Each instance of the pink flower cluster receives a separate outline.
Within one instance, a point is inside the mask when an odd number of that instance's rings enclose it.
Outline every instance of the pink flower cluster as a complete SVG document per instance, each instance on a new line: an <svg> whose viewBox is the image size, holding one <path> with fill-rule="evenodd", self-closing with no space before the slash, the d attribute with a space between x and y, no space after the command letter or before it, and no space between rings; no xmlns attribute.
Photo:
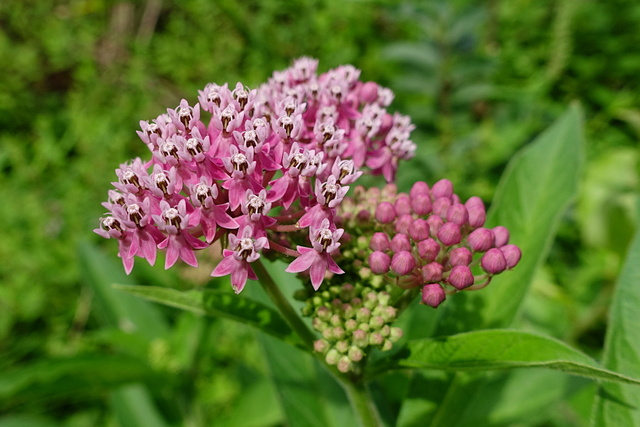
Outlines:
<svg viewBox="0 0 640 427"><path fill-rule="evenodd" d="M509 232L505 227L499 226L492 228L483 227L486 217L484 203L477 197L472 197L463 203L453 191L453 184L444 178L430 187L424 182L415 182L409 194L401 193L397 194L393 185L389 185L381 192L377 191L361 192L359 197L364 200L354 206L369 206L369 210L358 211L356 218L367 220L373 215L376 224L373 229L369 245L371 251L368 257L369 267L373 273L393 277L396 284L405 289L422 287L422 302L435 308L446 298L446 294L464 290L480 289L488 284L493 276L513 267L520 261L521 251L516 245L508 244ZM474 275L472 270L477 264L482 270L480 275Z"/></svg>
<svg viewBox="0 0 640 427"><path fill-rule="evenodd" d="M119 241L119 253L127 273L132 270L135 256L145 258L151 265L156 261L157 248L166 250L165 268L171 267L178 259L197 267L195 252L222 238L229 242L222 260L212 272L212 276L230 275L233 288L240 293L248 278L257 278L251 266L267 248L295 257L287 269L288 273L308 272L315 290L319 287L327 271L338 274L343 272L335 261L343 230L336 225L336 210L353 182L366 170L373 174L382 174L390 183L394 178L399 161L413 156L416 147L409 138L414 127L407 117L385 111L393 98L391 91L372 82L359 82L360 71L348 64L318 75L316 59L300 58L288 69L276 73L257 90L250 90L239 83L232 89L226 85L208 84L192 106L184 99L178 107L150 121L141 121L138 135L152 153L151 161L145 162L137 158L115 170L118 180L104 205L108 211L96 233ZM294 241L273 237L302 229L308 229L307 244L294 246Z"/></svg>

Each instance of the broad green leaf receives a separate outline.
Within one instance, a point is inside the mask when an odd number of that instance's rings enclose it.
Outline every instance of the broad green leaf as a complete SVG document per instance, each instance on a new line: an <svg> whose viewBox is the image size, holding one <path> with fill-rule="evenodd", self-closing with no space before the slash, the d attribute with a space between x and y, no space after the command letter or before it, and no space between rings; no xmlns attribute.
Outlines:
<svg viewBox="0 0 640 427"><path fill-rule="evenodd" d="M79 246L79 254L83 271L84 280L94 293L96 298L96 313L103 324L119 328L126 332L139 334L149 340L167 335L169 328L166 320L158 308L147 302L126 294L112 287L113 282L133 285L132 279L125 274L121 264L107 256L96 248L85 243Z"/></svg>
<svg viewBox="0 0 640 427"><path fill-rule="evenodd" d="M159 303L205 315L224 317L250 325L288 342L297 344L298 342L291 329L281 316L274 310L261 303L252 300L242 295L237 295L227 291L209 290L184 292L173 289L149 286L114 285L114 287L129 294L141 297Z"/></svg>
<svg viewBox="0 0 640 427"><path fill-rule="evenodd" d="M637 232L617 283L610 312L604 352L604 366L630 376L640 377L640 232ZM592 426L635 426L640 425L640 388L622 384L602 384L595 399L592 422Z"/></svg>
<svg viewBox="0 0 640 427"><path fill-rule="evenodd" d="M537 268L545 260L562 217L577 192L583 159L582 115L579 106L573 106L533 142L518 152L510 162L500 181L487 221L487 226L504 225L510 230L511 241L521 248L523 256L517 267L496 277L487 288L474 293L463 292L450 297L438 311L437 325L432 329L432 336L443 336L485 328L505 328L511 325L518 313ZM433 401L429 402L416 396L405 401L399 419L401 424L406 414L420 414L419 419L432 421L431 426L457 423L456 417L460 412L454 403L460 400L468 402L480 387L476 380L468 382L465 378L452 379L451 387L441 386L439 397L429 396Z"/></svg>
<svg viewBox="0 0 640 427"><path fill-rule="evenodd" d="M164 427L166 423L158 412L145 387L139 384L134 384L123 387L111 393L110 399L113 410L118 421L119 426L124 427L142 427L151 426Z"/></svg>
<svg viewBox="0 0 640 427"><path fill-rule="evenodd" d="M60 396L91 394L96 395L104 392L117 386L143 380L161 380L157 373L150 369L147 364L136 358L119 355L92 354L58 359L46 359L42 361L0 374L0 400L22 402L40 398L49 398Z"/></svg>
<svg viewBox="0 0 640 427"><path fill-rule="evenodd" d="M556 339L527 332L512 330L482 330L445 337L425 339L409 342L407 346L408 352L399 362L399 366L412 368L437 369L456 371L479 371L499 369L543 367L562 371L567 373L594 379L640 385L640 374L637 379L602 368L590 357Z"/></svg>

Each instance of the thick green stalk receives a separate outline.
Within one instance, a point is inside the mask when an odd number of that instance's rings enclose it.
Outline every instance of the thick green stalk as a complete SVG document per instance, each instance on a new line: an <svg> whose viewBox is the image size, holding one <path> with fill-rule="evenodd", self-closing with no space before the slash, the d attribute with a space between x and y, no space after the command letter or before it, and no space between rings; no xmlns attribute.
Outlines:
<svg viewBox="0 0 640 427"><path fill-rule="evenodd" d="M257 260L251 264L263 288L273 302L291 327L302 340L309 349L313 349L313 343L317 337L313 333L302 320L275 283L261 261Z"/></svg>
<svg viewBox="0 0 640 427"><path fill-rule="evenodd" d="M355 382L355 383L341 377L340 382L347 394L353 409L361 427L379 427L383 425L374 402L373 401L365 385L362 381Z"/></svg>

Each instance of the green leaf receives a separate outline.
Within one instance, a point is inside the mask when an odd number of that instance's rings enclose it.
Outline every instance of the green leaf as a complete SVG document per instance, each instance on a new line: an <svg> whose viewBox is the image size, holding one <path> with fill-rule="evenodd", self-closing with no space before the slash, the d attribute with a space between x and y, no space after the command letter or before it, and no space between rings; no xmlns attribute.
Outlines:
<svg viewBox="0 0 640 427"><path fill-rule="evenodd" d="M114 285L116 289L159 303L205 315L224 317L248 324L265 332L294 345L299 343L298 339L284 320L276 311L263 304L233 293L226 291L213 290L191 291L184 292L173 289L148 286Z"/></svg>
<svg viewBox="0 0 640 427"><path fill-rule="evenodd" d="M531 333L512 330L482 330L445 337L425 339L409 342L407 346L409 353L401 356L407 356L399 361L399 366L412 368L437 369L456 371L479 371L499 369L543 367L562 371L567 373L594 379L640 385L640 379L630 377L602 368L590 357L558 340Z"/></svg>
<svg viewBox="0 0 640 427"><path fill-rule="evenodd" d="M149 340L164 336L168 333L169 328L166 320L158 308L147 302L131 296L113 288L112 283L133 284L132 279L125 274L121 265L93 246L83 242L79 247L79 254L85 283L93 290L96 298L96 313L103 324L113 327L117 327L126 332L139 334Z"/></svg>
<svg viewBox="0 0 640 427"><path fill-rule="evenodd" d="M91 354L59 359L48 359L10 371L4 372L0 375L0 400L7 401L23 402L39 398L50 398L58 396L97 394L121 385L138 381L155 379L162 381L154 371L150 369L146 363L134 357L117 355Z"/></svg>
<svg viewBox="0 0 640 427"><path fill-rule="evenodd" d="M162 427L167 425L164 420L158 412L146 388L139 384L133 384L114 391L110 397L111 403L120 427L138 427L155 426Z"/></svg>
<svg viewBox="0 0 640 427"><path fill-rule="evenodd" d="M616 287L610 312L604 352L604 366L630 376L640 377L640 232L637 232L629 251ZM592 426L625 426L640 425L640 390L636 387L623 384L602 384L599 389L595 401L592 422Z"/></svg>

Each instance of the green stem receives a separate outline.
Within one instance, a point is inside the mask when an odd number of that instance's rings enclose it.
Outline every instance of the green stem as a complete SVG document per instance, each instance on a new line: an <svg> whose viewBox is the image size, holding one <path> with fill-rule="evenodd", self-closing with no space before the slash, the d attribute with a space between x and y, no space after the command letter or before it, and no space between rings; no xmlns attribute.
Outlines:
<svg viewBox="0 0 640 427"><path fill-rule="evenodd" d="M360 381L354 383L348 380L341 379L341 383L347 394L353 409L361 427L379 427L383 425L375 405L364 383Z"/></svg>
<svg viewBox="0 0 640 427"><path fill-rule="evenodd" d="M313 350L313 343L316 339L315 335L307 326L298 315L295 309L291 306L286 298L275 283L266 269L260 260L257 260L251 264L254 271L258 277L260 283L265 291L284 317L287 322L303 341L306 347Z"/></svg>

